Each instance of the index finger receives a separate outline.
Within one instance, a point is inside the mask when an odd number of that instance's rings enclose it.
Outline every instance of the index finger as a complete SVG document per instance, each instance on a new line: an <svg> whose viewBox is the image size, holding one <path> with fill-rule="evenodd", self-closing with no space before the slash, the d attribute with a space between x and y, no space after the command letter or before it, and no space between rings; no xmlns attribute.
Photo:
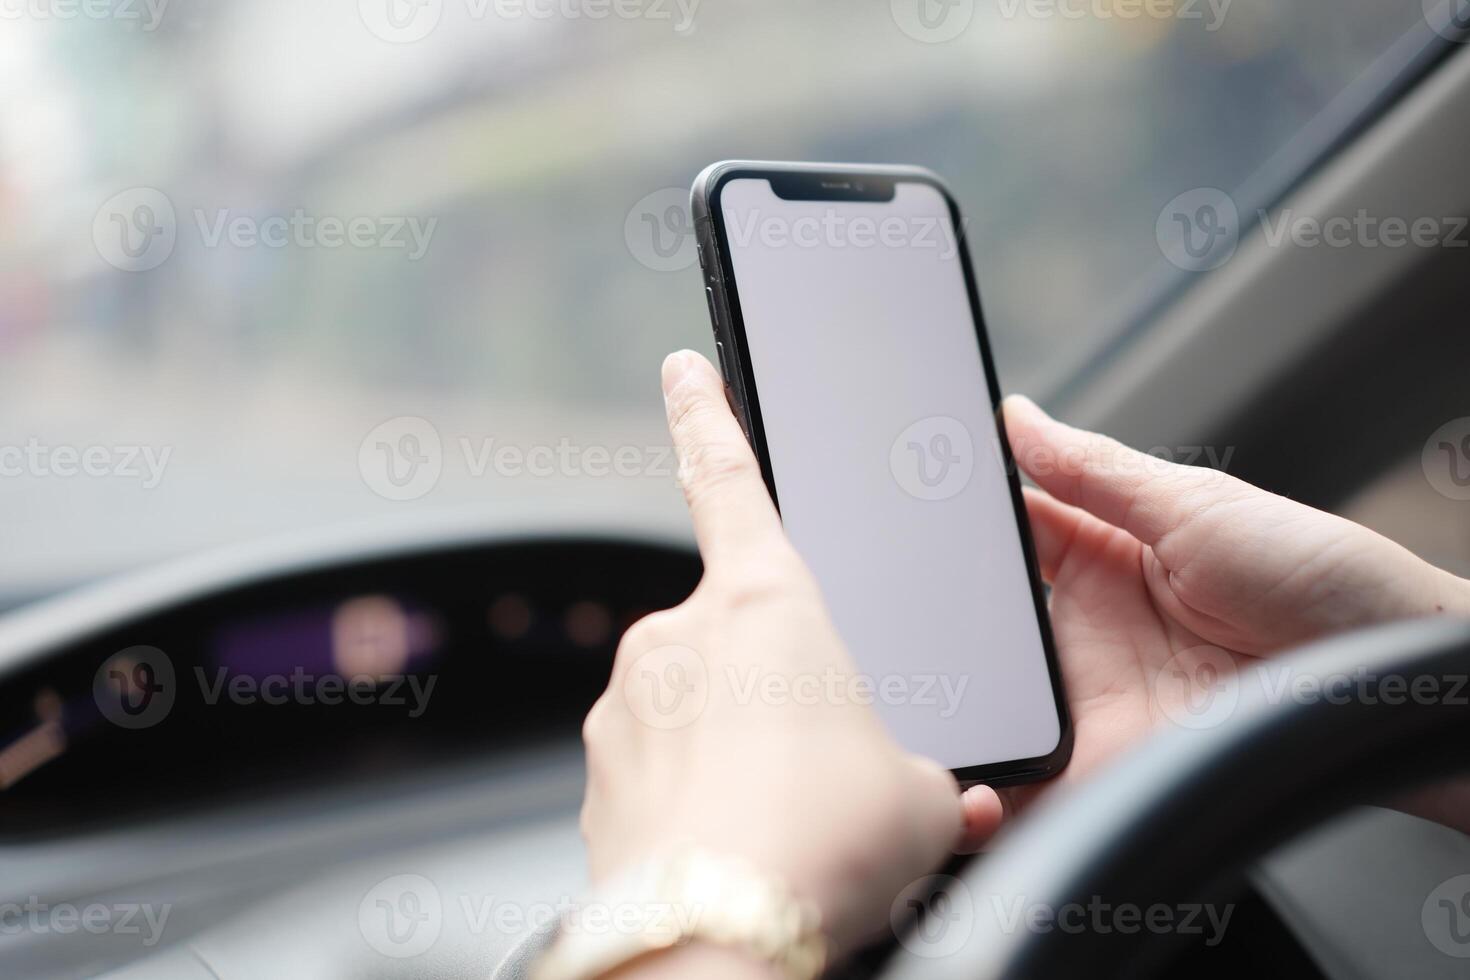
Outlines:
<svg viewBox="0 0 1470 980"><path fill-rule="evenodd" d="M1219 470L1183 465L1132 449L1106 436L1071 427L1050 417L1031 400L1013 395L1004 400L1005 421L1014 456L1021 469L1054 498L1088 512L1107 523L1124 530L1156 550L1167 547L1169 536L1209 513L1213 506L1236 499L1252 489Z"/></svg>
<svg viewBox="0 0 1470 980"><path fill-rule="evenodd" d="M754 454L727 402L721 377L708 360L693 351L683 350L669 355L663 363L662 380L669 426L679 463L679 479L690 510L699 547L707 569L729 561L731 556L780 546L783 536L780 521Z"/></svg>

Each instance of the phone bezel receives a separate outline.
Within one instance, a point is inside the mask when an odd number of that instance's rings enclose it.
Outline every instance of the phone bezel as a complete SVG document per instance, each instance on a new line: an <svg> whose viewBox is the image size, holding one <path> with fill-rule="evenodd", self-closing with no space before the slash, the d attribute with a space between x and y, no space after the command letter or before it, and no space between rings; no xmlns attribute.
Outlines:
<svg viewBox="0 0 1470 980"><path fill-rule="evenodd" d="M1000 409L1000 390L969 252L965 226L957 201L939 175L921 167L726 161L709 166L695 181L691 196L692 215L721 368L731 403L755 452L765 482L778 510L780 505L767 446L756 381L748 354L738 291L720 203L722 189L731 180L752 178L783 182L789 189L793 180L817 188L813 200L876 200L870 188L843 197L841 189L823 188L822 183L838 184L858 178L896 183L919 182L935 188L945 200L954 228L983 368L992 397L992 405L1052 689L1059 723L1058 745L1048 754L1033 758L972 766L951 770L962 785L1010 785L1046 779L1060 773L1070 759L1074 738L1042 581L1018 473Z"/></svg>

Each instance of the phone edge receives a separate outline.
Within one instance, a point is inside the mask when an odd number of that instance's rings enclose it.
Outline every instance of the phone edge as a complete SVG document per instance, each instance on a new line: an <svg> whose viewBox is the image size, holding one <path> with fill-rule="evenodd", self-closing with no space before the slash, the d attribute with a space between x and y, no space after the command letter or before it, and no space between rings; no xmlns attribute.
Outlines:
<svg viewBox="0 0 1470 980"><path fill-rule="evenodd" d="M719 363L727 397L760 465L764 481L779 512L779 501L768 454L764 450L763 426L750 367L737 338L732 259L719 248L714 212L722 184L742 174L787 173L884 176L926 183L937 189L950 209L985 376L990 389L996 424L1057 712L1059 731L1056 747L1043 756L950 770L962 788L982 784L999 787L1037 782L1059 775L1070 761L1076 736L1067 700L1045 592L1020 482L1001 408L1001 394L974 269L969 252L963 215L945 180L930 169L909 165L866 165L737 160L713 162L698 174L691 187L691 215Z"/></svg>

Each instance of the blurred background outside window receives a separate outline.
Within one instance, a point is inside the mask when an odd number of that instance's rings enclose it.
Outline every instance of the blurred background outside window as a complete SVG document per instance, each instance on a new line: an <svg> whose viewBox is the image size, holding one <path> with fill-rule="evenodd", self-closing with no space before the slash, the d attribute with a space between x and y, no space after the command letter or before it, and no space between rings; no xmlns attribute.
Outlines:
<svg viewBox="0 0 1470 980"><path fill-rule="evenodd" d="M111 0L0 0L0 445L106 449L113 474L98 480L25 473L0 479L0 595L25 595L204 546L410 509L475 505L512 511L526 500L602 497L680 517L677 490L653 448L666 444L656 372L667 350L712 344L682 204L693 175L725 157L922 163L945 175L964 207L1004 388L1048 397L1125 333L1157 297L1190 277L1163 256L1155 225L1169 200L1196 187L1251 187L1298 140L1422 18L1420 4L1357 0L1192 2L1193 19L1034 16L1025 0L931 5L949 19L917 18L901 1L645 0L628 6L556 0ZM376 426L404 415L429 420L443 463L431 490L394 501L365 480L360 462ZM489 456L500 446L557 451L551 472L503 474ZM639 452L643 471L611 476L588 447Z"/></svg>

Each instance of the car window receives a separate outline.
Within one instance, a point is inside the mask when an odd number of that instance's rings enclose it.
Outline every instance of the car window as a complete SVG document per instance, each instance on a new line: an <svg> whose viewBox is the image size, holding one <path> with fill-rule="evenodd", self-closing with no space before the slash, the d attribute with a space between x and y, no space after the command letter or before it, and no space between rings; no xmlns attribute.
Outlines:
<svg viewBox="0 0 1470 980"><path fill-rule="evenodd" d="M1205 218L1201 189L1237 193L1243 212L1300 175L1312 154L1351 124L1342 99L1387 89L1406 49L1433 42L1420 5L1366 0L985 0L893 0L879 3L653 0L0 0L0 567L0 591L37 590L202 546L359 517L472 504L513 514L526 500L600 500L678 513L655 376L666 350L711 344L684 202L691 177L709 161L730 157L922 163L945 175L964 206L1004 387L1047 393L1102 352L1161 292L1200 274L1167 233L1175 214Z"/></svg>

